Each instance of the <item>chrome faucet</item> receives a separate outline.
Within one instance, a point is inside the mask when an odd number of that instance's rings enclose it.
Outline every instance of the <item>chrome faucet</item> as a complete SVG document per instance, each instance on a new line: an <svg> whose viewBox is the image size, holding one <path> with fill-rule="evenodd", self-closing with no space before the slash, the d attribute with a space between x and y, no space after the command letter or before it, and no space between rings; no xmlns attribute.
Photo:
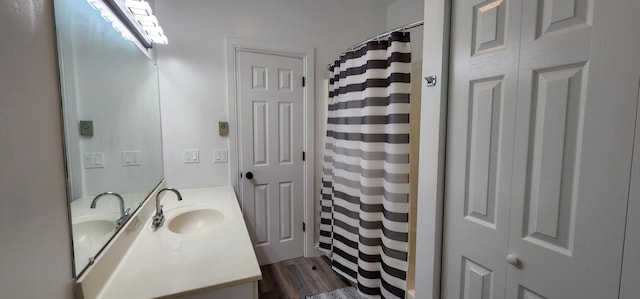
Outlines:
<svg viewBox="0 0 640 299"><path fill-rule="evenodd" d="M129 217L130 207L125 210L123 197L117 193L113 192L105 192L96 196L92 201L90 207L90 208L95 210L98 199L106 195L112 195L118 198L119 202L120 212L120 218L116 220L116 225L115 229L118 230L126 221Z"/></svg>
<svg viewBox="0 0 640 299"><path fill-rule="evenodd" d="M161 190L156 194L156 212L152 219L152 226L155 230L156 229L162 226L164 222L165 218L162 210L163 206L161 205L160 204L161 197L160 196L162 192L167 191L171 191L175 193L179 202L183 199L179 191L173 188L165 188Z"/></svg>

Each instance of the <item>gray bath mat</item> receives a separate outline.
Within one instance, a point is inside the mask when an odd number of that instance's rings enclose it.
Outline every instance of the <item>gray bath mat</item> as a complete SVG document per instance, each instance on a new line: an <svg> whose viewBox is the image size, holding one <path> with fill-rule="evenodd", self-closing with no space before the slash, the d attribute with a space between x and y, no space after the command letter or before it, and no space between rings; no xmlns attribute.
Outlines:
<svg viewBox="0 0 640 299"><path fill-rule="evenodd" d="M339 289L327 292L309 296L306 297L306 299L359 299L366 298L359 295L357 290L353 287L347 287L345 288Z"/></svg>

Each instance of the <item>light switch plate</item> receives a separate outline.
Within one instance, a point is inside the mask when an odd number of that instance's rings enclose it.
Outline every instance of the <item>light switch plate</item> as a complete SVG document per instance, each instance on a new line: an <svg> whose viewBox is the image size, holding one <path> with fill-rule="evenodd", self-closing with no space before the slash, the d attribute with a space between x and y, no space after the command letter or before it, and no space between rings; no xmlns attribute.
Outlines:
<svg viewBox="0 0 640 299"><path fill-rule="evenodd" d="M122 165L125 166L137 166L141 165L140 160L140 151L123 151L122 154Z"/></svg>
<svg viewBox="0 0 640 299"><path fill-rule="evenodd" d="M214 163L224 163L228 162L228 150L226 149L214 149Z"/></svg>
<svg viewBox="0 0 640 299"><path fill-rule="evenodd" d="M94 152L90 153L84 153L84 169L104 168L105 163L104 154L103 152Z"/></svg>
<svg viewBox="0 0 640 299"><path fill-rule="evenodd" d="M199 163L199 150L197 149L185 149L184 152L184 163L186 164Z"/></svg>

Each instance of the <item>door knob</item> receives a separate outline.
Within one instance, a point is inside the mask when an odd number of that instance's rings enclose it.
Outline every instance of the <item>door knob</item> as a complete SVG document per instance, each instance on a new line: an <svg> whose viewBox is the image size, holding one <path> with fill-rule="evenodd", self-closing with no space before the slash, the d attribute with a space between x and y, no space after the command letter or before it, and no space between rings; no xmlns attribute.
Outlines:
<svg viewBox="0 0 640 299"><path fill-rule="evenodd" d="M520 260L514 255L510 254L508 254L506 258L507 262L514 266L518 266L520 264Z"/></svg>
<svg viewBox="0 0 640 299"><path fill-rule="evenodd" d="M247 172L245 175L246 178L250 180L253 179L254 175L253 176L252 172Z"/></svg>

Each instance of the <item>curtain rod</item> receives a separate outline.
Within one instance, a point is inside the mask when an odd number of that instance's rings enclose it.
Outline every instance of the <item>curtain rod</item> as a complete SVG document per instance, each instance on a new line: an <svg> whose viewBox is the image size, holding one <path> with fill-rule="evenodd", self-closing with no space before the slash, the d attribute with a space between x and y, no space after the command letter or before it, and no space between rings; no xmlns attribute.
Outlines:
<svg viewBox="0 0 640 299"><path fill-rule="evenodd" d="M389 36L392 33L398 31L403 31L424 25L424 20L420 20L422 21L418 21L387 31L382 33L365 40L361 42L356 44L350 48L352 52L353 51L367 44L368 42L381 39L381 38ZM330 71L331 64L328 64L328 68ZM347 50L343 52L347 52L349 50Z"/></svg>

